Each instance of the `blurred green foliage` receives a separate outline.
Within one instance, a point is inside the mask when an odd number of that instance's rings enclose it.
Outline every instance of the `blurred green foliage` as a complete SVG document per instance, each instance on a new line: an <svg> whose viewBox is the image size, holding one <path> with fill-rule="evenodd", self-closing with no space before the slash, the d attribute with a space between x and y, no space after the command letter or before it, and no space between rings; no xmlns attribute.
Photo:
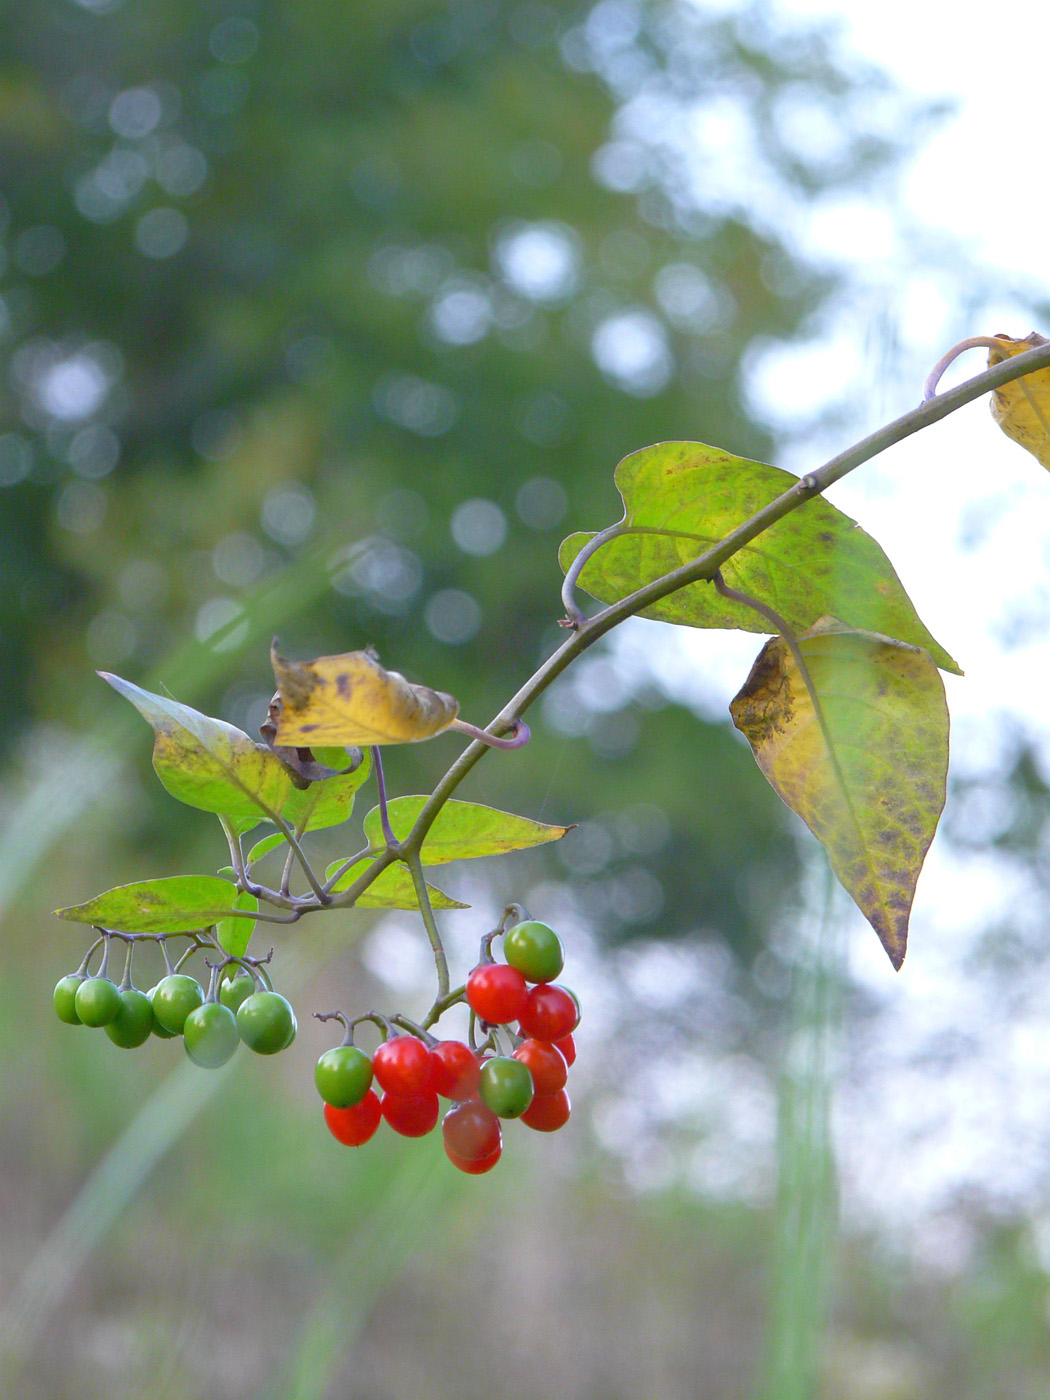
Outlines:
<svg viewBox="0 0 1050 1400"><path fill-rule="evenodd" d="M611 470L622 455L658 438L701 438L764 459L774 444L743 407L741 361L750 347L790 336L819 314L835 287L777 229L801 203L878 184L929 114L894 94L884 77L841 63L833 36L778 17L761 2L722 13L688 5L409 0L344 8L329 1L137 5L100 0L34 0L8 15L0 84L0 177L9 264L2 292L5 374L0 386L0 578L7 598L0 678L8 750L34 718L78 726L98 723L92 668L163 679L175 693L254 730L270 690L263 642L277 629L289 655L377 646L386 664L459 696L464 715L483 723L557 641L558 539L619 517ZM622 676L597 709L571 690L524 760L486 765L487 799L562 821L617 813L626 803L661 807L674 839L641 859L663 886L662 932L714 930L743 950L760 939L771 889L789 890L796 868L795 844L780 809L721 726L699 723ZM428 785L449 757L448 746L399 755L393 779L401 792ZM214 649L210 667L171 667L172 649L194 637ZM608 869L639 864L628 843L610 842ZM612 900L605 921L613 934L636 926Z"/></svg>

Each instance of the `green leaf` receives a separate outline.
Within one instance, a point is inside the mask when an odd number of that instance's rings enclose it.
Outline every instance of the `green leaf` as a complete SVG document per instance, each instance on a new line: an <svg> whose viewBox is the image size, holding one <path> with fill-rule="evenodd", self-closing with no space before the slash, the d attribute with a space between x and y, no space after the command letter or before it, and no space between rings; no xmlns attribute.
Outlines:
<svg viewBox="0 0 1050 1400"><path fill-rule="evenodd" d="M404 865L395 862L383 871L372 885L357 899L355 908L383 908L418 909L419 905L411 875ZM453 899L436 887L427 883L432 908L440 910L463 909L471 906ZM333 892L345 890L374 862L367 858L361 858L334 885ZM344 862L336 860L326 870L326 879L330 878Z"/></svg>
<svg viewBox="0 0 1050 1400"><path fill-rule="evenodd" d="M580 585L600 601L613 603L696 558L798 481L790 473L695 442L666 442L637 451L619 462L614 479L624 502L623 533L601 546L581 571ZM941 668L960 675L959 666L924 627L883 549L851 519L818 495L784 517L727 560L722 569L726 583L777 610L796 634L828 614L852 626L925 648ZM768 632L769 624L753 610L717 594L711 584L701 580L644 609L642 616L690 626ZM580 532L563 541L558 559L565 572L593 534Z"/></svg>
<svg viewBox="0 0 1050 1400"><path fill-rule="evenodd" d="M366 750L361 762L353 772L319 780L311 783L307 789L301 790L292 786L280 812L284 820L297 831L316 830L340 824L348 820L352 813L356 793L371 774L371 754ZM338 768L346 764L347 756L343 748L324 748L314 751L317 761L329 767Z"/></svg>
<svg viewBox="0 0 1050 1400"><path fill-rule="evenodd" d="M895 968L899 968L906 953L909 917L918 876L944 804L948 754L948 715L942 680L926 652L877 635L849 630L832 619L824 619L797 640L810 685L783 637L774 637L761 651L745 685L729 706L734 722L749 741L760 767L783 800L803 819L827 851L833 870L878 934Z"/></svg>
<svg viewBox="0 0 1050 1400"><path fill-rule="evenodd" d="M243 956L248 946L256 925L254 920L235 917L227 917L217 921L215 928L216 938L226 953L235 956ZM259 902L257 897L243 891L236 895L233 905L236 909L253 913L258 913Z"/></svg>
<svg viewBox="0 0 1050 1400"><path fill-rule="evenodd" d="M479 804L449 800L441 809L422 846L421 857L426 866L458 860L484 857L532 847L562 838L571 827L548 825ZM394 798L388 805L389 820L395 837L404 841L428 799L425 795ZM379 807L371 809L363 821L364 833L374 850L384 849L385 843Z"/></svg>
<svg viewBox="0 0 1050 1400"><path fill-rule="evenodd" d="M129 932L191 932L210 927L235 907L236 889L232 883L213 876L188 875L159 878L116 887L82 904L57 910L58 918Z"/></svg>
<svg viewBox="0 0 1050 1400"><path fill-rule="evenodd" d="M278 831L270 834L254 844L245 858L245 867L250 867L259 861L271 851L285 843L285 838L282 832Z"/></svg>
<svg viewBox="0 0 1050 1400"><path fill-rule="evenodd" d="M270 812L281 810L291 786L289 774L273 753L237 728L165 697L152 694L117 676L100 672L101 677L134 705L155 730L153 765L162 784L172 796L188 805L225 816L238 833L252 829Z"/></svg>

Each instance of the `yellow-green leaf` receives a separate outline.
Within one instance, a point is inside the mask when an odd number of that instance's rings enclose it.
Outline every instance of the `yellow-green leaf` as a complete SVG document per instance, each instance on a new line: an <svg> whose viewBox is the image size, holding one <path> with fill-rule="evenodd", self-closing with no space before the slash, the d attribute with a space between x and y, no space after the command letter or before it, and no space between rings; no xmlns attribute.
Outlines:
<svg viewBox="0 0 1050 1400"><path fill-rule="evenodd" d="M355 907L364 908L381 908L418 909L419 904L410 872L402 864L394 863L386 868L358 898ZM455 900L428 882L427 887L432 908L440 910L463 909L471 906ZM373 862L368 858L362 858L349 868L333 887L333 892L345 891ZM336 860L326 870L326 879L330 878L344 862Z"/></svg>
<svg viewBox="0 0 1050 1400"><path fill-rule="evenodd" d="M1050 469L1050 369L1042 369L1001 386L992 393L990 404L992 414L1004 433L1035 456L1045 468ZM989 348L988 363L989 368L1017 355L1047 343L1047 339L1035 332L1022 339L1015 339L997 332Z"/></svg>
<svg viewBox="0 0 1050 1400"><path fill-rule="evenodd" d="M941 678L927 652L869 633L847 629L833 619L822 619L798 640L810 686L784 638L775 636L763 647L745 684L730 706L734 722L750 743L760 767L780 796L806 823L826 849L834 872L877 932L895 968L903 962L916 881L944 805L948 754L948 715Z"/></svg>
<svg viewBox="0 0 1050 1400"><path fill-rule="evenodd" d="M159 878L116 887L82 904L57 910L57 916L68 920L129 932L193 932L212 926L236 908L236 887L229 882L214 876L187 875ZM251 919L244 920L250 927Z"/></svg>
<svg viewBox="0 0 1050 1400"><path fill-rule="evenodd" d="M215 928L215 935L220 945L226 953L235 956L244 956L255 928L255 920L234 916L228 916L217 921ZM256 914L259 908L259 901L257 897L243 890L235 896L233 906L236 910Z"/></svg>
<svg viewBox="0 0 1050 1400"><path fill-rule="evenodd" d="M281 713L275 743L281 746L345 745L376 745L410 743L427 739L447 729L458 715L458 703L451 695L409 682L397 672L387 671L369 651L356 651L301 663L285 660L273 649L271 657L281 703Z"/></svg>
<svg viewBox="0 0 1050 1400"><path fill-rule="evenodd" d="M133 704L155 731L153 765L161 782L170 794L188 805L227 817L236 831L246 832L263 820L267 813L280 809L291 791L290 775L274 754L234 726L203 714L168 697L153 694L117 676L100 672L101 677Z"/></svg>
<svg viewBox="0 0 1050 1400"><path fill-rule="evenodd" d="M634 452L619 463L614 478L624 504L624 517L617 534L605 542L584 565L579 586L603 602L613 603L700 556L743 522L798 482L791 473L697 442L663 442ZM721 566L726 583L775 609L795 632L803 631L825 615L840 617L849 625L924 647L941 668L958 673L959 666L926 629L881 546L849 517L818 495L776 522L731 557ZM769 623L753 609L718 594L710 583L702 580L680 589L642 611L641 616L696 627L769 632ZM565 572L594 535L580 532L563 541L558 557Z"/></svg>
<svg viewBox="0 0 1050 1400"><path fill-rule="evenodd" d="M547 824L479 804L451 800L444 804L423 842L421 860L428 866L458 860L484 857L532 847L562 838L572 828ZM420 795L395 798L387 805L391 828L398 841L406 838L428 798ZM385 843L378 806L372 809L364 819L363 829L374 850L382 849Z"/></svg>

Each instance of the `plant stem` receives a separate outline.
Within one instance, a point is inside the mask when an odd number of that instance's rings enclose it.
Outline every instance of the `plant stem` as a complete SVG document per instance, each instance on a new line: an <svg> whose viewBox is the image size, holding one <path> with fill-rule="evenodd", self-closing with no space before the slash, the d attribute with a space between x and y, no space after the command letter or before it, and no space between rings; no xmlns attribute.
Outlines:
<svg viewBox="0 0 1050 1400"><path fill-rule="evenodd" d="M373 764L377 784L378 802L382 827L388 848L394 848L399 844L392 831L389 820L386 788L381 753L379 746L372 746Z"/></svg>
<svg viewBox="0 0 1050 1400"><path fill-rule="evenodd" d="M421 914L433 952L437 971L438 987L436 1002L448 995L450 985L447 958L431 905L425 879L420 856L417 849L403 857L411 874Z"/></svg>

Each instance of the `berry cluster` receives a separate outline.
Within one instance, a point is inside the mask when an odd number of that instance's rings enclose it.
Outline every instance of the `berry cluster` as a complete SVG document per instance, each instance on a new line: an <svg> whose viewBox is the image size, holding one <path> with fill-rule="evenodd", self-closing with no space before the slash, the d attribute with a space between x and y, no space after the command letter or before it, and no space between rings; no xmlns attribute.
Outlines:
<svg viewBox="0 0 1050 1400"><path fill-rule="evenodd" d="M242 1042L258 1054L272 1054L287 1048L294 1040L298 1024L289 1001L274 991L260 969L260 960L222 958L221 962L209 963L210 975L207 992L197 979L174 968L167 951L167 939L184 935L133 935L108 932L89 951L79 971L60 979L54 990L55 1011L66 1024L102 1027L113 1044L126 1049L136 1048L153 1036L167 1040L181 1035L188 1058L204 1068L217 1068L228 1061ZM137 943L145 940L158 943L164 952L166 973L147 994L134 986L131 977L132 954ZM107 976L111 943L114 938L126 941L127 953L123 978L119 986ZM89 960L101 943L105 949L96 975L88 975ZM220 982L220 973L238 963L243 971ZM206 945L195 936L189 954Z"/></svg>
<svg viewBox="0 0 1050 1400"><path fill-rule="evenodd" d="M561 972L564 960L560 938L548 925L527 918L504 932L500 928L482 940L482 957L455 1000L465 1000L471 1011L470 1042L438 1039L401 1017L385 1018L372 1013L349 1023L339 1012L318 1019L338 1019L347 1027L344 1043L320 1056L314 1075L329 1129L341 1144L360 1146L375 1134L382 1118L397 1132L408 1137L425 1136L437 1126L442 1096L452 1102L441 1123L445 1152L457 1169L477 1175L494 1168L502 1153L502 1119L518 1119L536 1131L553 1132L569 1121L570 1103L566 1088L568 1069L576 1057L573 1035L581 1013L574 995L552 981ZM365 1020L379 1024L387 1036L371 1058L353 1043L354 1027ZM490 943L502 933L506 963L494 962Z"/></svg>

